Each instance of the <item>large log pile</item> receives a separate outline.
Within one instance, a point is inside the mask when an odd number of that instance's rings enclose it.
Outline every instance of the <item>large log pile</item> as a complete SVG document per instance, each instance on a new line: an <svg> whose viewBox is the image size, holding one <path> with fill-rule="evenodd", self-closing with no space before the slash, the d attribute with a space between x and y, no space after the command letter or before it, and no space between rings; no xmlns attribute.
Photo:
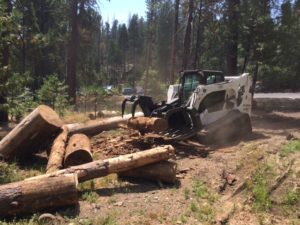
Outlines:
<svg viewBox="0 0 300 225"><path fill-rule="evenodd" d="M168 162L161 162L175 157L175 151L173 147L169 145L157 147L150 149L109 159L93 161L90 140L86 135L94 135L106 130L115 129L124 125L142 132L151 131L159 132L166 129L166 122L158 118L132 118L128 115L124 117L115 117L84 124L74 124L64 125L60 118L51 108L41 105L32 112L5 137L0 141L0 153L4 159L10 159L20 156L28 156L36 151L45 143L55 138L52 145L47 166L47 173L39 176L33 177L17 182L0 186L0 217L12 216L34 212L47 209L52 209L63 206L73 205L78 202L77 191L77 183L105 176L112 173L118 173L127 176L158 180L165 182L173 183L176 175L176 164Z"/></svg>
<svg viewBox="0 0 300 225"><path fill-rule="evenodd" d="M118 173L137 168L153 163L162 161L167 160L175 156L175 150L170 144L165 146L157 147L147 150L135 153L123 155L113 158L103 160L99 160L92 162L76 166L73 166L65 169L31 178L28 180L34 179L38 179L48 177L53 177L60 176L65 174L76 173L78 177L78 181L82 182L96 178L102 177L112 173Z"/></svg>
<svg viewBox="0 0 300 225"><path fill-rule="evenodd" d="M77 183L105 176L112 173L117 173L136 168L156 162L174 157L175 149L171 146L165 146L163 147L158 147L140 152L121 156L104 160L100 160L76 166L50 173L26 179L23 181L7 184L0 186L0 217L10 216L34 212L46 209L52 209L57 207L73 205L77 203Z"/></svg>

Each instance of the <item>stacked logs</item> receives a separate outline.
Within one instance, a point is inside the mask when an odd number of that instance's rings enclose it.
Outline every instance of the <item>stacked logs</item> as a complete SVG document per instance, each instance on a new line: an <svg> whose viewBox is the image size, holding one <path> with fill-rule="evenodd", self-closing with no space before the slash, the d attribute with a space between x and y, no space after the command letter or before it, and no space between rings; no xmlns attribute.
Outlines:
<svg viewBox="0 0 300 225"><path fill-rule="evenodd" d="M0 208L0 217L12 216L34 212L47 209L54 209L58 207L73 205L78 203L77 186L78 182L82 182L96 178L105 176L112 173L116 173L123 177L141 177L149 179L157 180L168 183L174 183L176 176L176 164L165 161L174 157L175 151L173 147L169 145L154 148L140 152L103 160L93 161L90 139L87 135L94 135L106 130L114 129L127 124L128 128L139 130L140 132L155 131L161 131L165 130L167 126L164 120L157 118L148 118L144 117L130 118L130 116L109 118L101 121L95 121L84 124L74 124L64 125L56 112L47 106L41 105L26 117L5 137L0 142L0 153L4 159L8 160L18 157L28 156L33 153L37 152L43 144L51 142L54 138L49 157L47 167L46 174L34 177L21 181L0 186Z"/></svg>

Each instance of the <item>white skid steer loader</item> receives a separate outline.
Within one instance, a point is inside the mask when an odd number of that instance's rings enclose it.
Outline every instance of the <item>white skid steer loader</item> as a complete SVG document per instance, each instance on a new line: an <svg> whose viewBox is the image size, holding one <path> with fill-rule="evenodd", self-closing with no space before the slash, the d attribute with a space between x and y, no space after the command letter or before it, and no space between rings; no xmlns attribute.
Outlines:
<svg viewBox="0 0 300 225"><path fill-rule="evenodd" d="M157 117L164 118L168 123L168 129L160 134L176 140L182 140L187 139L199 133L209 133L218 136L222 133L226 136L244 134L252 131L250 116L251 112L252 94L252 76L247 73L233 77L225 77L222 71L202 70L186 70L181 73L180 84L170 85L168 91L167 100L159 103L154 103L151 97L147 96L132 96L124 100L122 104L122 115L124 114L125 106L128 101L133 103L132 108L132 115L133 117L138 104L146 117Z"/></svg>

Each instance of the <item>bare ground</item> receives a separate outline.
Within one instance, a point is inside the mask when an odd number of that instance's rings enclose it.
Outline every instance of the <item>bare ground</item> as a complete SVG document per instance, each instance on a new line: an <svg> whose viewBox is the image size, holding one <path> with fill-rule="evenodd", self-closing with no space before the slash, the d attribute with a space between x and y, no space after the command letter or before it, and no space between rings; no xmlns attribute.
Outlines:
<svg viewBox="0 0 300 225"><path fill-rule="evenodd" d="M72 208L62 209L54 213L58 224L143 224L149 225L162 224L299 224L300 212L299 190L300 186L300 151L282 154L283 147L288 143L288 139L300 139L300 112L271 112L255 111L252 117L253 133L244 139L224 144L202 145L193 140L189 142L172 143L176 149L176 161L178 165L178 182L173 185L169 185L143 180L122 180L113 175L80 185L81 193L81 199L78 206ZM122 130L103 133L93 138L93 153L96 158L106 158L141 150L169 142L151 137L146 138L133 131Z"/></svg>

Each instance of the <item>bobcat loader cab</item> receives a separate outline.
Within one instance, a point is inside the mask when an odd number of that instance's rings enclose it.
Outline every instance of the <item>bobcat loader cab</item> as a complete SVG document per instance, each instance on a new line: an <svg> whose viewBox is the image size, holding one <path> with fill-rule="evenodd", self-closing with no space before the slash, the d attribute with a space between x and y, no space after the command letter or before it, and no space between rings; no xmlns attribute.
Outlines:
<svg viewBox="0 0 300 225"><path fill-rule="evenodd" d="M223 132L242 133L251 131L251 122L250 118L252 97L251 92L252 78L249 74L245 73L239 76L233 77L225 77L221 71L203 70L185 70L181 74L180 84L170 85L168 90L167 101L154 104L151 97L145 96L133 96L129 99L125 99L122 105L122 111L123 113L126 101L133 101L132 113L134 116L135 107L139 104L146 117L147 116L159 117L164 118L168 121L169 129L162 134L169 137L182 140L190 137L200 132L207 131L211 133Z"/></svg>

